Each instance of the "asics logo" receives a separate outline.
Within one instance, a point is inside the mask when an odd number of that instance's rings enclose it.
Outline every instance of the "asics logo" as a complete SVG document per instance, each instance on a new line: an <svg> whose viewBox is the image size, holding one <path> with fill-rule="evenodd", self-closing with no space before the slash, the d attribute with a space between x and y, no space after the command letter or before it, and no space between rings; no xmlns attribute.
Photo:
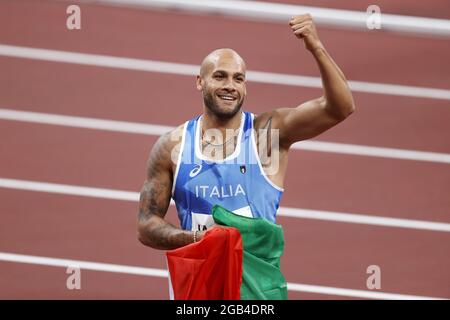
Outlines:
<svg viewBox="0 0 450 320"><path fill-rule="evenodd" d="M202 165L200 164L195 167L190 171L189 176L192 178L198 175L200 172L202 168Z"/></svg>

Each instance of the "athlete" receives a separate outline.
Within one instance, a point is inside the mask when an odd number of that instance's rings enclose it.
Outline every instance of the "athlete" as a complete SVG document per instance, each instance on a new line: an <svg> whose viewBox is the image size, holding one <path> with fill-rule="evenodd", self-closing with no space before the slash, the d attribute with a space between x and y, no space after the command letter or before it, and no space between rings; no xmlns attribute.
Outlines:
<svg viewBox="0 0 450 320"><path fill-rule="evenodd" d="M312 17L308 14L291 17L289 24L296 37L303 40L305 47L312 55L320 70L323 86L323 96L303 103L296 107L276 109L257 115L241 110L246 94L246 66L244 60L233 49L219 49L210 53L201 64L200 73L196 79L196 87L203 95L203 113L159 138L150 153L147 170L147 176L141 191L137 227L139 240L145 245L158 249L168 250L184 246L202 239L207 229L215 226L211 214L212 205L219 204L237 214L249 217L262 217L274 223L282 192L290 145L298 141L313 138L344 120L355 111L353 98L344 75L325 49L319 38ZM176 227L165 220L166 213L172 197L177 207L181 228Z"/></svg>

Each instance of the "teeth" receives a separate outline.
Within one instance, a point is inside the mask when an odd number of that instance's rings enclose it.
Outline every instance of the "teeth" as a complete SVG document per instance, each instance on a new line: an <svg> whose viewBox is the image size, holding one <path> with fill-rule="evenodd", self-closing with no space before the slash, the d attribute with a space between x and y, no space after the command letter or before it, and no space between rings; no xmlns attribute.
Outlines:
<svg viewBox="0 0 450 320"><path fill-rule="evenodd" d="M229 101L234 100L236 99L232 96L219 96L220 98L226 100L231 100Z"/></svg>

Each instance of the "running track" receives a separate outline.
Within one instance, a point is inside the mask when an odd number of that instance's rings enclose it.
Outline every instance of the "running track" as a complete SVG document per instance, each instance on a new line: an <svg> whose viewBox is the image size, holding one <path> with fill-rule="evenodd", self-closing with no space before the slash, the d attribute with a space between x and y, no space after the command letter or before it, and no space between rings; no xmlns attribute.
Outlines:
<svg viewBox="0 0 450 320"><path fill-rule="evenodd" d="M82 290L67 290L65 268L12 261L5 253L148 268L165 269L164 253L142 246L136 239L135 223L138 202L122 198L112 199L18 189L0 184L0 298L54 298L75 299L112 298L167 299L167 278L82 269ZM205 54L217 47L233 47L245 58L250 70L313 76L319 76L313 60L291 34L288 26L171 12L162 12L82 4L82 31L68 31L65 26L67 4L55 1L7 1L0 3L0 44L197 65ZM281 267L289 283L407 295L450 298L450 232L280 216L278 221L285 229L286 245ZM181 75L100 67L0 56L0 109L25 111L174 126L200 112L200 96L194 88L194 78ZM299 150L293 150L291 156L281 207L287 207L450 224L450 172L448 163L428 162ZM144 180L147 154L158 136L60 126L0 119L0 183L8 179L137 192ZM449 89L450 67L445 61L450 54L448 40L320 28L321 39L350 80ZM450 109L449 100L354 92L358 111L342 124L317 138L320 141L450 154ZM247 110L258 113L273 107L292 106L322 93L318 89L251 82L248 86ZM366 267L378 264L382 272L382 290L369 291L366 286ZM349 295L290 290L289 299L347 299ZM405 11L392 12L419 15L421 9L399 0ZM427 7L426 16L447 18L436 0L435 11ZM334 7L357 10L353 1L342 1ZM167 218L176 224L176 211L171 205Z"/></svg>

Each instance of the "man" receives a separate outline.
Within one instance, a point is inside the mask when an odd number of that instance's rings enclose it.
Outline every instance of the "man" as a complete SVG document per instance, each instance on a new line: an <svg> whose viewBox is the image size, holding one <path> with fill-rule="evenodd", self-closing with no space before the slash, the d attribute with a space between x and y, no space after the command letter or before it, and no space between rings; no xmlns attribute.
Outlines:
<svg viewBox="0 0 450 320"><path fill-rule="evenodd" d="M324 93L322 97L303 103L297 107L276 109L256 116L240 110L246 94L245 78L246 66L242 58L231 49L218 49L209 54L202 63L200 73L197 77L197 89L203 93L203 114L159 138L152 150L148 161L147 176L141 192L138 222L138 238L143 244L154 248L168 250L184 246L202 239L207 228L214 227L210 210L214 204L219 204L237 214L250 217L262 217L274 223L280 199L287 166L289 148L295 142L315 137L348 117L356 109L345 77L325 49L319 38L312 17L308 14L293 17L288 23L296 37L303 40L305 47L315 59L321 74ZM164 218L172 196L176 202L181 229L170 224ZM266 163L276 163L276 170L270 167ZM261 163L262 157L268 157L268 162ZM181 144L173 137L182 137ZM255 134L262 131L270 134Z"/></svg>

